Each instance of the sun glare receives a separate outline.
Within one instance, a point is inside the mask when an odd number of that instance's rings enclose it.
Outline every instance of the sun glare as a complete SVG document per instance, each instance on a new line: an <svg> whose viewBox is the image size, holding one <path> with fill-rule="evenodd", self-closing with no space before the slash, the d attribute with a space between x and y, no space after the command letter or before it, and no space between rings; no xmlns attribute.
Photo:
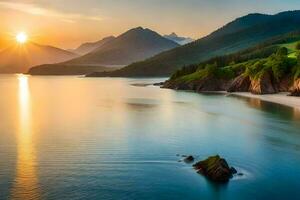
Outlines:
<svg viewBox="0 0 300 200"><path fill-rule="evenodd" d="M22 32L21 32L17 34L16 37L16 41L21 44L23 44L27 42L28 37L26 33Z"/></svg>

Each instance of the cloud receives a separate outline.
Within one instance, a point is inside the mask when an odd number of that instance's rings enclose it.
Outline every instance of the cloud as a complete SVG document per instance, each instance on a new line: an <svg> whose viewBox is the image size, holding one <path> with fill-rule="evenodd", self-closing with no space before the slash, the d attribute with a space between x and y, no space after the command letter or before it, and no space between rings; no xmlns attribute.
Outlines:
<svg viewBox="0 0 300 200"><path fill-rule="evenodd" d="M39 6L35 4L25 3L21 3L4 1L0 1L0 7L17 11L33 15L39 16L43 16L48 17L57 18L65 22L72 23L76 22L76 20L85 20L100 21L104 19L101 16L97 15L86 15L78 13L65 13L58 11L44 8Z"/></svg>

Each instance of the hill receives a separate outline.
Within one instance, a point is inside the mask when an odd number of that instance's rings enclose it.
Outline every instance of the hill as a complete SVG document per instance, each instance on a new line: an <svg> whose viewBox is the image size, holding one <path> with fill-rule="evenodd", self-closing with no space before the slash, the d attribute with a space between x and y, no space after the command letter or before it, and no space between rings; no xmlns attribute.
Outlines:
<svg viewBox="0 0 300 200"><path fill-rule="evenodd" d="M22 45L16 44L5 49L0 52L0 73L26 73L30 67L41 64L47 63L51 64L52 63L56 63L61 62L77 57L77 55L73 53L51 46L41 45L33 43L28 43Z"/></svg>
<svg viewBox="0 0 300 200"><path fill-rule="evenodd" d="M97 76L110 76L114 77L121 76L127 77L142 76L169 76L175 71L183 66L204 61L217 56L229 54L240 51L259 44L271 38L300 30L300 11L289 11L287 12L283 12L275 15L251 14L237 19L205 37L183 46L167 51L145 60L141 62L134 63L122 69L109 73L103 73L105 74L98 73Z"/></svg>
<svg viewBox="0 0 300 200"><path fill-rule="evenodd" d="M84 55L93 51L98 48L100 48L106 43L113 40L114 39L116 38L114 36L110 36L108 37L107 37L95 42L89 42L81 44L78 48L71 50L70 51L75 53L79 55Z"/></svg>

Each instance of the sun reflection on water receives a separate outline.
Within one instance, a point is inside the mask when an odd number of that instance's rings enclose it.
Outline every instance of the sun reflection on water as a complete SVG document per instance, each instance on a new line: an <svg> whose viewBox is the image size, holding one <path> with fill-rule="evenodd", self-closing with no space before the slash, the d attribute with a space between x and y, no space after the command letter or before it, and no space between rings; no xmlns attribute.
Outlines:
<svg viewBox="0 0 300 200"><path fill-rule="evenodd" d="M31 108L30 93L28 81L28 77L24 75L19 75L18 78L19 88L18 92L19 106L19 118L17 134L17 153L16 174L12 191L11 195L11 199L39 199L38 179L36 173L36 155L33 142L33 135L31 113Z"/></svg>

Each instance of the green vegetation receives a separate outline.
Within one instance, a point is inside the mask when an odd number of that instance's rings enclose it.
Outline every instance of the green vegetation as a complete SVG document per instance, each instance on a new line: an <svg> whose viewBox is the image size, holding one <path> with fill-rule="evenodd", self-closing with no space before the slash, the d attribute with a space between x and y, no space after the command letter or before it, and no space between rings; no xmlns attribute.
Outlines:
<svg viewBox="0 0 300 200"><path fill-rule="evenodd" d="M297 42L296 47L297 50L300 50L300 42Z"/></svg>
<svg viewBox="0 0 300 200"><path fill-rule="evenodd" d="M207 77L215 77L223 79L230 79L234 78L235 74L235 69L231 66L226 67L222 68L219 68L216 63L212 64L207 64L204 69L200 67L197 71L191 74L187 75L181 77L181 80L188 82L201 79Z"/></svg>
<svg viewBox="0 0 300 200"><path fill-rule="evenodd" d="M170 80L182 81L186 83L193 81L200 80L207 77L214 77L220 79L226 80L230 80L242 74L245 76L249 76L252 80L256 80L260 78L267 72L271 72L276 80L279 81L286 75L290 75L296 78L300 77L300 51L296 49L296 42L293 42L293 45L289 44L272 45L273 52L276 48L276 52L266 54L265 51L267 49L271 49L270 47L266 47L254 49L252 51L242 52L235 54L222 57L215 58L203 63L196 64L184 67L173 74ZM297 59L289 55L292 54L290 53L299 55ZM245 60L249 58L252 59Z"/></svg>
<svg viewBox="0 0 300 200"><path fill-rule="evenodd" d="M258 78L264 73L257 67L252 65L267 65L263 67L265 71L271 68L274 74L277 79L281 78L284 74L290 71L290 66L295 65L296 60L299 50L295 49L300 39L300 33L292 33L280 37L274 38L264 43L248 49L236 53L218 57L213 58L204 62L197 64L193 64L188 66L184 66L183 68L178 70L172 75L170 79L174 80L180 77L194 73L205 68L207 64L217 64L218 68L222 68L227 67L227 69L231 69L236 76L244 72L246 76L248 74L253 78ZM260 70L260 75L258 74L257 70ZM196 79L196 75L193 75L194 79ZM255 76L252 74L255 73ZM199 74L203 74L203 72Z"/></svg>
<svg viewBox="0 0 300 200"><path fill-rule="evenodd" d="M294 75L294 79L300 78L300 53L296 53L298 54L297 59L298 64L294 66L292 70L292 74Z"/></svg>

